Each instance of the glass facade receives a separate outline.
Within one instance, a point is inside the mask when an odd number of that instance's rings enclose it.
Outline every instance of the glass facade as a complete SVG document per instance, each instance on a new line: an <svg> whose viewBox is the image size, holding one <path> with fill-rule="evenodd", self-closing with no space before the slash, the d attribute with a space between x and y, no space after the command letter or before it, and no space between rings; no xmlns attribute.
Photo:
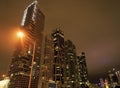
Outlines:
<svg viewBox="0 0 120 88"><path fill-rule="evenodd" d="M64 77L63 79L64 75L63 73L64 61L63 63L64 55L64 36L63 32L59 29L57 29L50 35L52 36L53 44L53 50L54 48L53 53L54 51L53 55L54 53L53 62L53 68L52 72L53 80L54 81L57 83L57 88L62 88L62 85L64 81Z"/></svg>
<svg viewBox="0 0 120 88"><path fill-rule="evenodd" d="M44 16L43 14L38 7L38 3L39 2L35 1L32 3L25 9L24 14L21 25L21 31L23 31L25 35L25 36L22 40L20 39L16 45L17 46L13 56L8 74L10 77L10 83L9 88L28 88L28 84L30 83L30 88L38 88L38 85L40 73L41 72L40 69L41 58L42 44L43 35L42 34L44 26Z"/></svg>
<svg viewBox="0 0 120 88"><path fill-rule="evenodd" d="M68 41L65 41L65 49L64 47L65 51L65 57L64 61L65 65L64 70L64 84L65 88L77 88L77 84L76 81L77 77L76 70L76 50L74 45L70 40L66 40Z"/></svg>
<svg viewBox="0 0 120 88"><path fill-rule="evenodd" d="M77 64L78 78L78 82L81 88L83 88L87 87L88 77L87 66L86 62L85 53L83 51L80 56L77 57Z"/></svg>

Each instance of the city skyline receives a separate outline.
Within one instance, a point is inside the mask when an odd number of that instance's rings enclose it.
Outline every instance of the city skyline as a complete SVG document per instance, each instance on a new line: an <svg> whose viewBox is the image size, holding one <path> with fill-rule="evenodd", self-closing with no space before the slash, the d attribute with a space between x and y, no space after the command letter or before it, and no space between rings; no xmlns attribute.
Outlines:
<svg viewBox="0 0 120 88"><path fill-rule="evenodd" d="M49 32L57 27L60 27L62 31L63 30L65 34L65 38L72 40L76 47L78 55L81 51L87 52L86 53L86 57L88 69L88 72L90 77L101 74L102 77L103 73L107 73L107 69L108 70L114 67L119 67L119 57L120 59L119 52L120 47L119 34L119 18L120 13L119 9L120 7L117 3L119 2L108 1L110 2L108 3L105 1L95 1L97 2L91 1L77 1L73 2L69 0L69 2L65 1L43 1L41 0L39 3L39 8L44 12L46 17L45 22L45 33L49 33ZM23 13L24 8L33 0L27 1L28 0L22 1L12 1L2 1L1 6L1 11L0 32L0 38L1 42L0 49L1 54L0 55L2 61L0 66L1 74L6 72L5 71L8 69L10 58L11 57L13 52L15 39L13 37L14 30L16 30L16 26L18 29L21 22L21 18ZM13 14L8 11L12 11L15 13ZM5 38L4 40L1 38ZM12 8L7 8L10 7ZM4 47L7 46L9 47Z"/></svg>

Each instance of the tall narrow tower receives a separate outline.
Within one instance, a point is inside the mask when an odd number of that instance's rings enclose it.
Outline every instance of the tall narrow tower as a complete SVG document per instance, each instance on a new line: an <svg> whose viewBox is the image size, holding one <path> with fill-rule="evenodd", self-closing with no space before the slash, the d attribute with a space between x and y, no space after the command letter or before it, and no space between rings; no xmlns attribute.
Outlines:
<svg viewBox="0 0 120 88"><path fill-rule="evenodd" d="M13 56L12 59L10 66L10 70L9 70L8 74L10 77L10 83L9 88L38 88L38 84L40 73L41 73L40 68L41 58L42 42L43 34L42 34L44 27L44 16L43 14L38 7L38 3L37 0L36 0L32 3L25 9L21 25L21 29L24 33L24 38L19 40L17 44L17 46Z"/></svg>
<svg viewBox="0 0 120 88"><path fill-rule="evenodd" d="M78 75L78 81L80 85L81 88L86 88L87 87L88 75L87 67L85 53L83 51L80 56L77 57L77 65L78 73L77 71Z"/></svg>
<svg viewBox="0 0 120 88"><path fill-rule="evenodd" d="M52 79L52 73L53 59L54 56L53 51L53 42L51 38L51 36L45 36L44 50L44 58L42 68L42 84L41 88L49 88L48 85L49 87L49 83Z"/></svg>
<svg viewBox="0 0 120 88"><path fill-rule="evenodd" d="M53 82L54 80L56 84L57 82L57 88L62 88L63 85L62 85L64 81L63 78L64 77L63 74L63 66L64 68L63 64L64 65L63 61L64 57L64 36L63 32L59 29L57 29L52 33L53 45L54 52L53 55L54 53L53 64Z"/></svg>
<svg viewBox="0 0 120 88"><path fill-rule="evenodd" d="M65 51L65 55L64 64L65 62L64 71L64 78L65 84L64 82L65 88L78 88L76 84L77 84L76 81L77 77L76 68L76 50L75 45L71 42L73 41L68 40L66 41L65 42L65 49L64 47Z"/></svg>

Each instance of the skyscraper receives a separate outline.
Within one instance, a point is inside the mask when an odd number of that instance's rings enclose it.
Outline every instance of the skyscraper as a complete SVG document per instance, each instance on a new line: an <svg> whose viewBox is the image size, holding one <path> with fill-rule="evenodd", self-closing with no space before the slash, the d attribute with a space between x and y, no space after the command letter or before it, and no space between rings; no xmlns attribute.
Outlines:
<svg viewBox="0 0 120 88"><path fill-rule="evenodd" d="M80 56L77 57L77 69L78 73L77 71L78 75L78 81L80 85L80 88L85 88L87 86L88 76L87 66L86 62L85 53L83 51Z"/></svg>
<svg viewBox="0 0 120 88"><path fill-rule="evenodd" d="M53 61L53 56L54 58L53 49L53 42L50 35L49 37L47 36L45 37L44 50L44 59L42 65L42 84L41 88L48 88L49 84L49 83L52 79L52 75Z"/></svg>
<svg viewBox="0 0 120 88"><path fill-rule="evenodd" d="M44 27L44 16L43 14L38 7L38 3L36 0L32 3L25 9L21 25L21 29L24 33L25 37L22 39L20 39L16 45L16 49L13 55L12 60L10 65L10 69L8 73L8 74L10 77L10 83L9 88L38 88L38 84L40 73L41 56L42 46L42 42L43 34L42 34Z"/></svg>
<svg viewBox="0 0 120 88"><path fill-rule="evenodd" d="M65 52L64 65L65 63L64 68L64 84L65 88L77 88L77 82L76 84L77 80L76 82L77 77L76 68L76 52L75 45L71 42L73 41L68 40L66 41L65 42L65 49L64 47Z"/></svg>
<svg viewBox="0 0 120 88"><path fill-rule="evenodd" d="M45 39L44 58L43 66L42 78L43 76L42 83L42 88L47 88L52 87L56 88L57 85L57 88L85 88L87 85L87 80L88 82L87 75L88 77L87 68L85 55L84 51L80 56L77 57L76 53L76 49L74 43L73 45L72 41L68 40L65 41L64 39L64 35L62 31L60 29L56 29L56 30L52 32L50 37L46 37Z"/></svg>
<svg viewBox="0 0 120 88"><path fill-rule="evenodd" d="M54 80L56 84L57 82L57 88L62 88L63 85L61 85L65 83L63 83L64 81L64 80L63 76L64 78L63 74L64 60L63 62L64 56L64 36L63 32L59 29L57 29L50 35L52 35L53 45L54 52L53 50L54 53L52 54L54 55L53 62L53 69L52 73L53 77L53 82Z"/></svg>

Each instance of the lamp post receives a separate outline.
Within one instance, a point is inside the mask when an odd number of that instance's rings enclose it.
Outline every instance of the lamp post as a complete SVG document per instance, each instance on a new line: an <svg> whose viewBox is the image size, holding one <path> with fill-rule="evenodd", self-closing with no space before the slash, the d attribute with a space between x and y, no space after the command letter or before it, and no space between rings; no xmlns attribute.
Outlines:
<svg viewBox="0 0 120 88"><path fill-rule="evenodd" d="M33 49L32 54L32 60L30 68L30 72L29 79L28 88L32 87L31 86L32 78L32 74L34 62L35 50L36 45L36 41L35 40L31 40L33 44L33 48L32 51ZM23 32L21 31L17 33L17 36L21 39L25 36Z"/></svg>
<svg viewBox="0 0 120 88"><path fill-rule="evenodd" d="M32 56L32 60L30 72L30 76L29 81L28 88L30 88L32 80L32 73L34 62L35 51L36 41L34 41L33 44L33 49Z"/></svg>

